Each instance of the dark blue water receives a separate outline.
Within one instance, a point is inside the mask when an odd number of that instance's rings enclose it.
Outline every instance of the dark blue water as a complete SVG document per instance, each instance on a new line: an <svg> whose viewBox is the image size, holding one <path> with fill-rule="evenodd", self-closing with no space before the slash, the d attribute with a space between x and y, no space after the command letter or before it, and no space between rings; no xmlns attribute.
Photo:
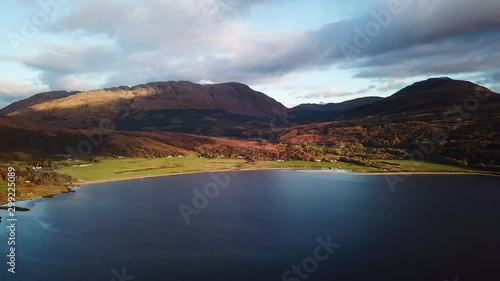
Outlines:
<svg viewBox="0 0 500 281"><path fill-rule="evenodd" d="M500 280L500 179L495 177L451 175L413 175L392 192L384 176L330 175L285 171L256 171L237 174L200 174L97 184L83 187L75 193L58 195L51 199L41 199L25 202L32 212L18 213L16 274L8 274L5 212L0 213L3 218L0 228L0 280L128 281L201 280L408 280L475 280ZM223 188L197 203L208 205L192 214L187 225L179 209L181 203L193 207L193 187L202 191L207 184ZM321 245L330 242L328 249Z"/></svg>

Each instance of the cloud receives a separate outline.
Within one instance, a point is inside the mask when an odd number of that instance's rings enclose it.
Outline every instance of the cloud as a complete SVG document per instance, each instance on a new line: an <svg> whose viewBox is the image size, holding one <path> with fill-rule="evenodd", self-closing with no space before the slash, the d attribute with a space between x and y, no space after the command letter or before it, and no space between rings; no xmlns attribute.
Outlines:
<svg viewBox="0 0 500 281"><path fill-rule="evenodd" d="M39 79L51 89L81 90L104 86L131 85L160 80L189 80L236 81L252 84L267 82L287 74L335 67L350 71L354 78L384 79L379 91L391 91L405 85L401 82L406 78L418 76L436 76L482 72L492 78L492 84L500 84L499 78L500 60L494 59L500 57L500 17L496 14L500 7L500 0L471 1L467 0L399 0L353 1L353 6L362 7L350 19L330 22L314 30L291 30L280 32L256 30L241 20L255 8L285 0L177 0L111 1L90 0L77 2L57 18L57 22L44 32L77 39L78 45L47 43L37 46L41 51L35 54L11 56L9 60L20 62L41 74ZM362 87L351 94L333 90L312 90L302 98L344 97L369 92L374 87ZM389 7L396 8L399 1L402 11L390 14Z"/></svg>
<svg viewBox="0 0 500 281"><path fill-rule="evenodd" d="M117 57L117 53L109 46L99 44L76 46L65 44L42 44L41 47L46 50L36 55L20 55L12 56L11 59L18 61L26 65L26 66L50 72L65 73L78 73L95 72L105 70L111 68L113 63Z"/></svg>
<svg viewBox="0 0 500 281"><path fill-rule="evenodd" d="M483 34L478 34L440 41L423 45L419 45L406 49L378 55L365 59L360 60L354 64L358 71L355 77L367 78L380 77L409 77L419 75L424 75L431 76L443 74L452 74L494 70L500 68L500 61L491 58L500 56L500 32L488 32Z"/></svg>
<svg viewBox="0 0 500 281"><path fill-rule="evenodd" d="M216 84L218 83L210 80L204 79L201 80L196 83L198 84L205 85L209 85Z"/></svg>
<svg viewBox="0 0 500 281"><path fill-rule="evenodd" d="M260 0L256 1L240 0L209 0L205 1L189 0L171 0L167 1L155 0L133 1L108 1L92 0L80 3L78 7L57 22L52 29L56 32L81 32L89 35L100 34L114 39L120 47L127 52L138 51L156 50L169 51L168 55L173 57L179 54L195 53L202 50L219 51L224 51L229 47L236 47L242 43L240 34L246 33L242 26L232 19L232 15L245 13L253 6L280 0Z"/></svg>
<svg viewBox="0 0 500 281"><path fill-rule="evenodd" d="M47 90L47 86L33 83L26 83L16 82L5 80L1 80L0 78L0 95L6 96L10 96L14 98L17 97L21 97L25 96L30 93L34 93L42 91Z"/></svg>
<svg viewBox="0 0 500 281"><path fill-rule="evenodd" d="M492 82L498 85L499 83L500 85L500 68L492 72L490 77L491 81ZM498 90L500 90L499 88Z"/></svg>
<svg viewBox="0 0 500 281"><path fill-rule="evenodd" d="M253 6L281 0L265 0L255 1L221 0L200 1L188 0L172 0L167 2L158 0L134 1L99 1L93 0L75 4L76 8L59 18L50 31L54 33L83 38L97 38L104 36L112 43L98 43L83 39L80 45L45 43L38 46L42 51L36 54L11 56L10 60L20 62L36 71L40 71L40 79L52 89L60 89L68 86L63 81L73 80L77 77L82 80L100 73L104 83L89 82L88 85L112 86L125 84L130 85L157 80L192 80L208 79L216 81L262 81L272 76L240 70L232 58L252 47L252 40L257 34L248 30L233 20L234 15L247 13Z"/></svg>
<svg viewBox="0 0 500 281"><path fill-rule="evenodd" d="M37 93L49 90L47 86L34 83L15 82L6 80L0 80L0 108L2 108L13 102L30 96Z"/></svg>
<svg viewBox="0 0 500 281"><path fill-rule="evenodd" d="M374 85L369 85L371 86L359 88L355 93L356 94L363 94L367 93L376 88L376 86Z"/></svg>
<svg viewBox="0 0 500 281"><path fill-rule="evenodd" d="M298 94L300 93L295 92L295 94L291 94L298 98L307 99L323 99L343 97L347 97L357 95L369 93L372 89L377 88L373 85L369 85L371 86L359 88L357 91L353 92L343 91L335 88L327 89L316 90L304 95Z"/></svg>
<svg viewBox="0 0 500 281"><path fill-rule="evenodd" d="M355 69L362 68L356 77L391 77L395 75L409 77L419 71L423 63L416 61L422 58L426 59L423 73L436 74L454 72L467 72L497 67L498 63L489 59L498 55L500 19L496 14L500 7L500 2L495 0L485 0L480 3L463 0L451 1L407 0L402 2L402 13L390 14L386 8L380 6L355 19L327 24L317 30L282 35L278 40L263 39L246 53L235 56L234 61L242 70L265 73L269 72L284 73L304 69L334 65L338 67ZM384 18L388 20L380 20L377 24L376 18ZM389 72L385 67L394 71Z"/></svg>
<svg viewBox="0 0 500 281"><path fill-rule="evenodd" d="M401 89L405 86L406 86L406 82L401 79L389 79L387 80L381 80L381 86L378 87L378 90L388 93L386 92L393 93Z"/></svg>
<svg viewBox="0 0 500 281"><path fill-rule="evenodd" d="M65 44L43 43L39 45L44 51L34 55L18 55L2 56L1 59L5 61L18 62L36 71L40 71L39 80L51 89L58 90L82 90L102 86L102 84L94 82L103 79L87 79L84 77L90 77L94 78L101 75L104 72L113 72L118 71L121 66L118 59L119 54L112 46L101 44L82 45L78 46Z"/></svg>
<svg viewBox="0 0 500 281"><path fill-rule="evenodd" d="M353 95L353 93L346 92L335 89L327 89L325 90L315 91L305 95L299 96L301 95L297 96L304 99L318 99L325 98L340 97L344 97Z"/></svg>
<svg viewBox="0 0 500 281"><path fill-rule="evenodd" d="M203 8L209 11L213 14L216 14L221 17L230 16L241 16L249 13L251 9L255 6L259 6L264 5L271 2L284 2L284 0L207 0L202 2Z"/></svg>

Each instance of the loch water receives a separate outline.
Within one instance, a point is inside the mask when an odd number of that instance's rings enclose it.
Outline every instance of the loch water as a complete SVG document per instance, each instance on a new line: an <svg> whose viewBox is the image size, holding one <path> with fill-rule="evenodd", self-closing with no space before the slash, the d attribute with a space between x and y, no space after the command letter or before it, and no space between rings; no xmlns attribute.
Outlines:
<svg viewBox="0 0 500 281"><path fill-rule="evenodd" d="M500 280L500 177L465 175L410 175L390 189L387 176L342 174L284 170L280 171L258 171L209 173L151 178L86 185L74 193L60 194L51 199L36 199L20 203L32 211L24 213L17 212L16 233L16 274L7 272L8 235L6 211L0 211L0 280L59 281L89 281L242 280L344 280L387 281L412 280L440 281L457 279L461 281Z"/></svg>

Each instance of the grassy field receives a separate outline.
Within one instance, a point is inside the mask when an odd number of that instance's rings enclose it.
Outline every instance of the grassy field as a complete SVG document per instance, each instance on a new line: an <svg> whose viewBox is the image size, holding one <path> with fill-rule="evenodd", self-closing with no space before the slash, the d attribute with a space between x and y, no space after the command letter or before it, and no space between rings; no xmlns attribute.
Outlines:
<svg viewBox="0 0 500 281"><path fill-rule="evenodd" d="M379 160L375 161L382 165L382 170L386 170L389 172L419 172L454 173L475 173L482 172L477 170L460 167L449 165L426 162L403 160Z"/></svg>
<svg viewBox="0 0 500 281"><path fill-rule="evenodd" d="M258 161L254 163L248 163L243 159L212 159L192 157L184 158L141 159L104 159L99 163L90 166L78 167L73 166L61 168L57 172L73 176L84 181L94 181L120 179L137 177L186 173L210 171L238 169L277 169L281 168L304 169L326 169L331 168L346 169L358 172L375 172L380 171L378 168L358 166L346 163L313 162L295 161L278 162L276 161Z"/></svg>
<svg viewBox="0 0 500 281"><path fill-rule="evenodd" d="M253 166L257 169L260 168L282 168L305 169L335 169L350 170L354 172L379 172L382 170L372 167L360 166L348 163L336 162L332 163L328 162L315 162L293 161L278 162L270 161L261 161L254 164L248 164L244 166L249 168Z"/></svg>
<svg viewBox="0 0 500 281"><path fill-rule="evenodd" d="M241 167L246 162L242 159L211 159L190 157L184 158L172 158L150 159L104 159L97 163L91 166L81 167L65 167L57 170L61 173L70 175L85 181L91 181L106 180L147 176L175 174L184 173L236 169Z"/></svg>
<svg viewBox="0 0 500 281"><path fill-rule="evenodd" d="M376 161L383 167L381 168L360 166L348 163L336 162L335 163L325 162L285 161L286 162L268 161L258 161L254 163L248 163L243 159L212 159L192 157L184 158L139 159L104 159L100 162L90 166L80 167L69 166L69 167L60 168L57 172L73 176L83 181L96 181L122 179L138 177L187 173L222 170L241 169L278 169L282 168L301 169L342 169L362 173L391 172L410 172L475 173L479 171L453 166L440 164L402 160L380 160Z"/></svg>
<svg viewBox="0 0 500 281"><path fill-rule="evenodd" d="M349 170L360 173L395 173L402 172L423 173L427 172L434 173L485 173L485 172L453 166L433 163L404 160L374 160L380 168L362 166L339 162L321 162L287 161L282 162L272 161L260 161L249 163L243 159L213 159L193 157L179 158L138 159L134 158L112 159L101 159L99 163L87 166L78 166L86 163L79 161L72 161L70 166L59 168L57 172L75 177L80 180L76 184L80 183L124 179L153 176L188 173L238 169L238 170L251 169L335 169ZM66 186L25 186L17 187L16 192L17 201L67 191ZM0 181L0 202L6 202L7 194L7 183Z"/></svg>

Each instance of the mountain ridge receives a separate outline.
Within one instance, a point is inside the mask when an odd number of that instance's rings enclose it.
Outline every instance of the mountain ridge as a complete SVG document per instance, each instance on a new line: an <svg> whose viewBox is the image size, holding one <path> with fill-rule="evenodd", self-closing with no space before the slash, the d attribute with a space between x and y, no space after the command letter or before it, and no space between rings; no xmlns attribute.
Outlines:
<svg viewBox="0 0 500 281"><path fill-rule="evenodd" d="M89 95L93 93L99 94L105 92L117 93L118 92L125 92L125 94L132 92L147 91L152 95L159 95L167 93L173 94L179 97L179 92L178 88L183 89L186 85L190 85L195 92L206 90L212 99L215 100L213 93L214 89L226 86L230 87L239 92L252 92L259 95L261 99L276 103L281 105L274 108L273 114L283 114L283 112L295 113L303 111L345 111L359 106L363 106L389 98L405 96L420 92L436 91L447 85L454 84L455 88L451 87L442 91L461 90L465 88L473 88L485 92L494 92L482 86L477 85L469 81L455 80L448 77L441 77L439 78L430 78L426 80L416 82L411 85L407 86L386 98L374 96L358 98L337 103L328 103L324 104L306 103L289 108L284 107L281 103L261 92L253 90L247 85L236 82L212 83L194 83L190 81L164 81L152 82L131 86L120 86L84 91L55 91L43 92L13 103L1 109L0 114L11 116L16 115L16 111L29 108L40 103L55 101L76 95L81 94ZM220 109L227 110L224 105L208 107L199 106L191 104L192 107L184 107L180 106L174 109ZM260 112L243 111L234 109L227 112L255 116L261 114L270 113L263 110ZM223 103L220 99L216 102ZM461 89L457 85L463 86Z"/></svg>
<svg viewBox="0 0 500 281"><path fill-rule="evenodd" d="M18 102L1 110L1 114L25 120L43 122L54 125L72 128L99 128L102 122L112 123L117 129L134 130L169 129L180 132L219 135L237 126L239 122L250 122L254 119L263 124L269 123L271 119L286 114L286 107L274 99L243 84L234 82L206 85L197 84L187 81L169 81L140 84L132 87L122 86L68 94L67 92L58 94L57 97L47 97L43 100L44 95L36 95L32 97ZM188 129L184 128L184 123L180 119L189 119ZM239 131L234 135L240 135Z"/></svg>
<svg viewBox="0 0 500 281"><path fill-rule="evenodd" d="M449 163L455 165L500 170L500 95L470 82L448 79L431 79L413 84L386 98L369 98L328 105L309 105L290 110L274 100L240 83L228 83L212 85L199 85L189 82L154 82L131 87L124 86L87 92L44 94L33 99L46 98L50 101L37 104L32 99L23 102L41 107L44 111L36 112L25 110L11 116L0 116L1 142L6 144L0 151L14 157L12 152L23 152L33 155L50 155L64 153L68 146L74 150L91 136L102 136L102 142L91 151L91 155L116 156L123 155L138 157L159 157L182 152L220 157L227 155L254 158L257 154L268 159L284 159L315 161L322 158L343 157L344 161L370 166L372 156L381 159L403 159L411 156L420 143L432 144L431 149L426 149L425 160ZM202 103L230 96L230 100L217 105ZM185 107L164 107L165 101L182 103ZM301 113L306 112L315 118L322 114L322 120L309 120ZM240 107L250 103L253 116ZM112 102L102 103L101 96L104 92L109 95L103 98L111 98ZM81 105L64 107L75 98ZM436 132L440 132L446 137L434 142ZM189 104L190 98L200 99L197 104ZM8 110L12 114L23 101ZM59 106L51 108L52 103Z"/></svg>
<svg viewBox="0 0 500 281"><path fill-rule="evenodd" d="M189 81L168 81L166 82L153 82L131 86L122 86L99 89L81 92L56 91L38 94L10 105L0 110L2 114L11 116L18 115L22 117L22 112L18 112L22 104L25 110L33 109L40 110L52 107L59 108L69 108L89 104L97 106L113 99L129 102L134 99L149 102L148 106L157 108L180 109L221 109L233 113L237 113L252 116L260 117L272 114L267 106L257 103L262 102L272 103L279 113L286 108L274 99L243 84L234 82L204 85L193 83ZM234 98L232 106L242 103L251 108L232 108L224 98ZM156 104L150 101L164 102L161 104ZM49 106L42 106L41 103L49 103ZM94 98L98 95L102 100ZM47 94L56 95L55 97L51 97ZM157 99L160 97L166 100Z"/></svg>
<svg viewBox="0 0 500 281"><path fill-rule="evenodd" d="M477 96L489 98L481 101L483 104L482 110L491 106L496 107L500 106L500 95L484 87L468 81L456 80L446 77L444 78L430 78L426 80L417 82L402 89L394 94L379 101L368 105L364 105L345 112L344 119L364 117L374 115L398 115L402 114L406 115L437 114L442 114L447 111L454 110L458 106L468 106L463 104L469 99L473 99L479 102Z"/></svg>

